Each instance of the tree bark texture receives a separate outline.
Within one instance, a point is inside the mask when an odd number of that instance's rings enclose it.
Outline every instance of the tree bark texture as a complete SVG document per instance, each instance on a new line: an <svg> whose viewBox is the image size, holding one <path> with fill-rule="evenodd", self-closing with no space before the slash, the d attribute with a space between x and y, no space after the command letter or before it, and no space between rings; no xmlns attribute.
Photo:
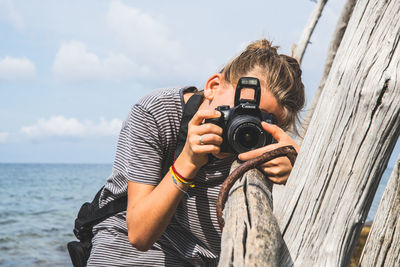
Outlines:
<svg viewBox="0 0 400 267"><path fill-rule="evenodd" d="M272 212L272 205L271 192L272 186L271 182L267 181L262 173L256 169L252 169L244 174L239 180L237 180L231 189L223 212L225 224L221 238L222 249L219 262L219 266L278 266L278 262L280 257L280 252L283 241L277 222ZM231 172L239 166L238 162L234 162L231 168Z"/></svg>
<svg viewBox="0 0 400 267"><path fill-rule="evenodd" d="M349 263L351 255L368 212L380 180L400 132L400 48L399 44L400 34L400 0L359 0L356 5L341 44L338 50L325 86L304 140L297 160L287 184L277 201L274 210L291 257L282 258L282 265L291 265L290 258L296 266L345 266Z"/></svg>
<svg viewBox="0 0 400 267"><path fill-rule="evenodd" d="M301 63L304 54L309 41L318 21L321 16L323 9L327 2L327 0L319 0L316 4L304 30L298 44L293 46L292 51L293 57L295 58Z"/></svg>
<svg viewBox="0 0 400 267"><path fill-rule="evenodd" d="M329 47L321 80L318 87L315 92L309 108L304 121L301 128L298 143L301 144L306 132L312 116L326 82L328 76L331 69L332 64L346 29L356 3L356 0L347 0L344 6L335 28L334 34Z"/></svg>
<svg viewBox="0 0 400 267"><path fill-rule="evenodd" d="M360 261L360 266L400 266L400 157L399 157L390 178L381 201L366 243L364 247Z"/></svg>

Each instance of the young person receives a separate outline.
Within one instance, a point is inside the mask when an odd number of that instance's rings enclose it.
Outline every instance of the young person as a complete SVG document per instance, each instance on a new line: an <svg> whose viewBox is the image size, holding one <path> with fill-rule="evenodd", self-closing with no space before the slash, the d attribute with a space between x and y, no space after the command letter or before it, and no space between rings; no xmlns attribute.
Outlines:
<svg viewBox="0 0 400 267"><path fill-rule="evenodd" d="M186 141L182 151L175 160L175 152L183 109L188 99L198 90L192 87L184 88L171 88L154 91L141 99L132 109L124 123L119 137L113 170L100 196L100 206L128 193L128 203L127 210L109 218L94 227L93 247L87 266L217 266L221 246L221 235L216 216L216 202L221 185L229 173L230 166L236 156L221 152L219 147L222 142L222 128L210 123L204 123L205 119L216 118L221 115L215 108L221 105L234 106L235 86L242 76L258 78L261 84L261 99L259 107L263 111L274 114L277 119L277 125L262 123L262 127L276 139L276 143L238 155L239 159L246 161L272 149L289 144L299 149L298 144L284 131L290 128L294 129L298 114L304 104L304 87L301 80L301 71L298 63L293 57L277 54L277 47L273 47L266 39L252 42L244 51L225 66L220 72L213 75L206 81L203 92L204 98L200 106L189 123ZM288 159L281 157L262 164L261 168L268 179L275 183L285 183L292 168ZM190 187L185 181L191 181L196 187ZM183 182L176 179L176 175L184 178ZM210 153L215 159L209 161Z"/></svg>

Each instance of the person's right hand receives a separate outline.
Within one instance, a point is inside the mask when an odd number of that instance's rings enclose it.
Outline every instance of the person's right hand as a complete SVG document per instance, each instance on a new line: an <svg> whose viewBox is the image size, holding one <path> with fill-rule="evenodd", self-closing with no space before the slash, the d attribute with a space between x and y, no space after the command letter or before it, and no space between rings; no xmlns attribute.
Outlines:
<svg viewBox="0 0 400 267"><path fill-rule="evenodd" d="M188 132L186 142L182 152L187 160L198 168L204 165L208 162L208 154L212 153L216 154L220 152L220 146L223 140L222 135L223 131L221 127L211 123L202 123L206 119L217 118L221 116L221 112L214 110L199 110L197 111L188 125Z"/></svg>

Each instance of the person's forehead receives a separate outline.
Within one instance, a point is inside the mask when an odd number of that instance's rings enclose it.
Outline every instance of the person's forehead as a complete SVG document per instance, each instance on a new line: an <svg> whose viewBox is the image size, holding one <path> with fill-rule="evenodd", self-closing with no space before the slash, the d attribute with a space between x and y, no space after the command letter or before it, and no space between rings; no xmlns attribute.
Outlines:
<svg viewBox="0 0 400 267"><path fill-rule="evenodd" d="M265 88L262 88L261 92L261 96L260 105L259 107L262 111L274 114L278 121L278 122L282 121L283 111L283 109L279 104L276 98L269 89Z"/></svg>

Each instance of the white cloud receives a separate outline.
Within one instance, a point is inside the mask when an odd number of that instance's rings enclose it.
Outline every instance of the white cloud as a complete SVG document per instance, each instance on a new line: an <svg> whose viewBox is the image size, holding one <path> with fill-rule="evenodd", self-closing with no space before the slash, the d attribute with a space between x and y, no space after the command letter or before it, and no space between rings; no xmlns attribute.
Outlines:
<svg viewBox="0 0 400 267"><path fill-rule="evenodd" d="M199 73L194 64L185 57L181 43L171 38L168 28L163 22L152 15L134 7L125 4L120 1L112 1L107 12L106 21L108 29L107 38L113 42L112 47L106 56L90 51L93 46L77 40L63 43L56 55L53 65L53 73L57 79L69 81L90 81L109 80L116 81L133 79L138 80L166 80L178 77L197 77Z"/></svg>
<svg viewBox="0 0 400 267"><path fill-rule="evenodd" d="M8 133L4 132L0 132L0 144L3 143L5 143L9 135Z"/></svg>
<svg viewBox="0 0 400 267"><path fill-rule="evenodd" d="M87 47L84 43L77 41L72 41L67 43L62 44L56 55L53 66L53 72L56 78L63 80L75 81L90 80L120 80L138 77L139 76L145 76L148 72L147 67L140 67L133 61L123 54L111 53L103 60L93 53L88 51Z"/></svg>
<svg viewBox="0 0 400 267"><path fill-rule="evenodd" d="M0 17L5 17L5 18L13 27L19 31L23 31L25 28L25 24L24 20L22 16L16 9L14 6L13 2L10 0L0 0L0 10L2 10L2 12L0 12Z"/></svg>
<svg viewBox="0 0 400 267"><path fill-rule="evenodd" d="M119 131L121 130L122 122L120 119L115 118L107 122L104 118L100 118L100 122L96 124L97 123L89 122L85 122L85 124L87 128L87 133L93 135L109 136L113 136L118 135Z"/></svg>
<svg viewBox="0 0 400 267"><path fill-rule="evenodd" d="M28 79L32 78L35 76L36 68L35 66L29 59L25 58L15 58L7 56L4 59L0 60L0 80L7 80Z"/></svg>
<svg viewBox="0 0 400 267"><path fill-rule="evenodd" d="M140 66L144 66L151 71L145 79L169 81L173 81L185 77L190 80L191 77L198 77L200 73L204 72L205 58L186 54L185 47L170 30L167 25L162 19L155 16L140 9L126 4L119 0L111 2L107 16L107 23L111 39L115 41L115 48L136 61ZM193 62L193 58L197 58L199 62ZM198 69L201 65L201 70Z"/></svg>
<svg viewBox="0 0 400 267"><path fill-rule="evenodd" d="M168 28L160 20L149 14L137 8L129 6L119 1L112 1L107 16L107 23L110 30L114 37L117 41L121 50L122 48L125 53L139 61L156 63L157 64L172 63L175 61L180 61L182 48L180 42L170 39Z"/></svg>
<svg viewBox="0 0 400 267"><path fill-rule="evenodd" d="M118 134L120 130L122 124L121 120L115 118L107 122L104 118L100 118L100 122L97 123L89 120L84 121L80 121L75 118L67 118L63 116L53 116L48 119L42 118L38 120L36 124L30 126L26 126L21 128L21 132L27 136L32 138L49 137L76 137L99 136L114 136Z"/></svg>

